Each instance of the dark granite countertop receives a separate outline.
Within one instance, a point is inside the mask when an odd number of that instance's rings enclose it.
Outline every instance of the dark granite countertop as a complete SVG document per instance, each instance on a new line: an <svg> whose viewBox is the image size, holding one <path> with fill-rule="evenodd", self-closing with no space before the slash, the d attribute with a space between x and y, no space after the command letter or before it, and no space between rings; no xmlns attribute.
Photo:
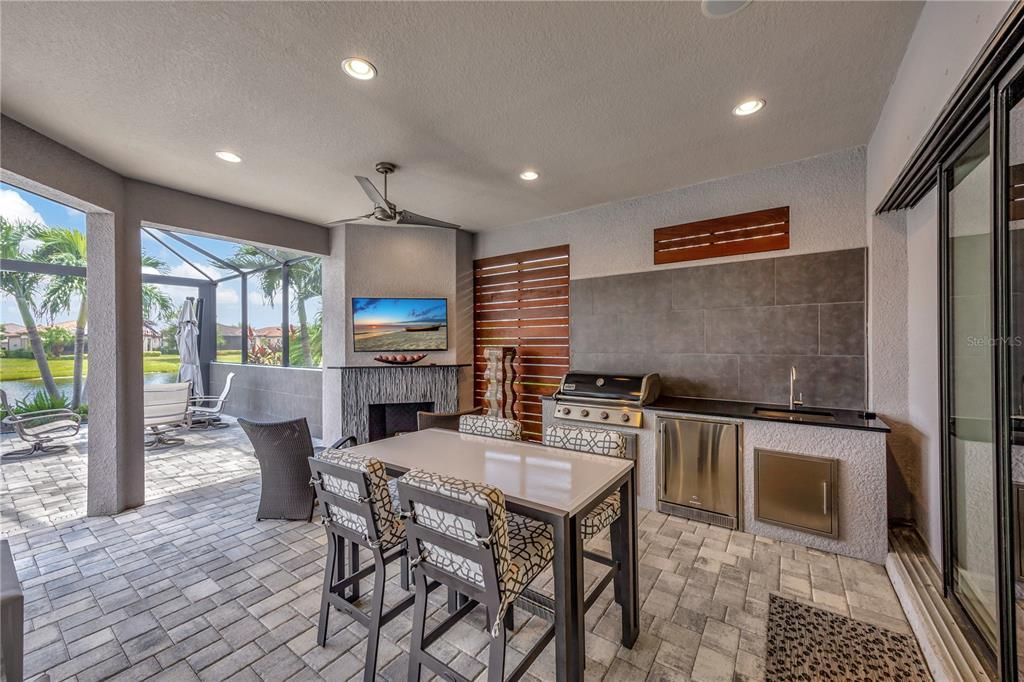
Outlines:
<svg viewBox="0 0 1024 682"><path fill-rule="evenodd" d="M836 428L883 432L890 433L890 427L877 417L865 418L865 413L861 411L806 407L787 417L769 416L754 412L757 407L781 410L787 410L787 406L762 404L734 401L705 399L669 396L663 396L645 408L661 411L687 413L721 417L770 421ZM815 412L828 412L834 415L834 421L820 421L802 418L798 415L801 410Z"/></svg>

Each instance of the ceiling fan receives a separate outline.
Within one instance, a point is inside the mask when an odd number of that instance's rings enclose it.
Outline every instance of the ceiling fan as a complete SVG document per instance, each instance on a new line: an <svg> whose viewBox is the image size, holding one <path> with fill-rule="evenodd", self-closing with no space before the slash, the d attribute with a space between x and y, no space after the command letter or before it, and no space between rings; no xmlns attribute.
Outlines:
<svg viewBox="0 0 1024 682"><path fill-rule="evenodd" d="M374 205L373 211L367 214L331 222L327 226L333 226L365 219L372 218L378 221L400 225L412 225L458 229L458 225L417 214L407 210L399 210L396 205L387 199L387 179L389 175L397 170L397 166L389 162L378 162L375 167L376 171L384 176L384 190L383 194L375 187L369 179L363 176L355 176L355 178Z"/></svg>

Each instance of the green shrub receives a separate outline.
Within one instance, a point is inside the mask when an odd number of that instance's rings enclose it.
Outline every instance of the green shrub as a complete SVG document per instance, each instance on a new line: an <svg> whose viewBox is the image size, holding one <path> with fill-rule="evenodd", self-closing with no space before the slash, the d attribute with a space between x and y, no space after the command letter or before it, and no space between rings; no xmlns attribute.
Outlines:
<svg viewBox="0 0 1024 682"><path fill-rule="evenodd" d="M162 352L159 350L155 351L144 351L143 353L143 357L158 357L162 355Z"/></svg>
<svg viewBox="0 0 1024 682"><path fill-rule="evenodd" d="M30 349L17 349L6 351L5 357L13 359L34 359L34 355Z"/></svg>
<svg viewBox="0 0 1024 682"><path fill-rule="evenodd" d="M53 409L69 409L70 403L66 396L62 394L58 398L53 398L44 390L39 390L26 397L15 401L11 411L17 414Z"/></svg>

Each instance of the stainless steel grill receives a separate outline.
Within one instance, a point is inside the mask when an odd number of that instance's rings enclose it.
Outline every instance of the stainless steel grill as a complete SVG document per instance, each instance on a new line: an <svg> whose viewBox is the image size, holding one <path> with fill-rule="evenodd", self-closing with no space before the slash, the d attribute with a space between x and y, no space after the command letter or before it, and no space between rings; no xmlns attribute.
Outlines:
<svg viewBox="0 0 1024 682"><path fill-rule="evenodd" d="M656 400L660 393L660 376L654 373L645 375L602 374L570 371L564 377L558 390L555 394L555 415L562 419L611 424L636 428L642 428L642 408Z"/></svg>

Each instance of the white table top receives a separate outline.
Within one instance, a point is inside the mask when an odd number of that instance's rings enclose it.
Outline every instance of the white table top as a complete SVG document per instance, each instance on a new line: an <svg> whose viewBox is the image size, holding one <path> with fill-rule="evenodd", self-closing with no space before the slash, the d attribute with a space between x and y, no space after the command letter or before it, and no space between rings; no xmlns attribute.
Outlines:
<svg viewBox="0 0 1024 682"><path fill-rule="evenodd" d="M633 466L633 460L580 453L533 443L469 435L450 430L427 429L360 445L351 449L364 455L374 457L389 465L405 470L417 468L427 471L491 485L502 490L508 500L527 505L542 505L558 512L576 514L605 491L609 485Z"/></svg>

